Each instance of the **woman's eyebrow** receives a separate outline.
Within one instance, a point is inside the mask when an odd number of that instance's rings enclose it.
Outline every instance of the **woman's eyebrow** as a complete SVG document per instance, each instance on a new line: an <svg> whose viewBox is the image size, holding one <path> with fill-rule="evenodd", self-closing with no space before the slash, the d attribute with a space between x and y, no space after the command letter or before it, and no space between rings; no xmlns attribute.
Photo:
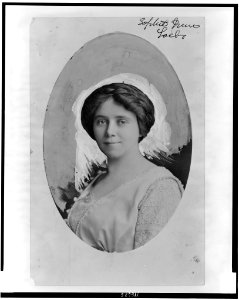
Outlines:
<svg viewBox="0 0 239 300"><path fill-rule="evenodd" d="M107 116L103 115L95 115L94 118L107 118Z"/></svg>
<svg viewBox="0 0 239 300"><path fill-rule="evenodd" d="M123 115L118 115L114 117L121 119L119 118L128 119L126 120L130 119L130 117Z"/></svg>
<svg viewBox="0 0 239 300"><path fill-rule="evenodd" d="M118 119L122 118L126 119L130 119L130 117L123 115L114 115L113 117ZM94 118L109 118L109 116L107 115L95 115Z"/></svg>

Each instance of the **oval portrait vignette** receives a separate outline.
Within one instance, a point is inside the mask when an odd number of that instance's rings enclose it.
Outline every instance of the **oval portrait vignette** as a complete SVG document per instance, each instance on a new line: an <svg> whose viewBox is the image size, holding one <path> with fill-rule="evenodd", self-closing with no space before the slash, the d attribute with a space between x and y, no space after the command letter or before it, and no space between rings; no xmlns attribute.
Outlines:
<svg viewBox="0 0 239 300"><path fill-rule="evenodd" d="M98 250L109 252L121 252L130 251L142 246L160 233L175 212L185 190L190 170L192 147L192 139L190 114L183 88L174 69L160 50L145 40L135 35L117 32L98 37L88 42L71 57L61 72L53 88L45 114L44 131L44 147L43 151L46 175L51 194L58 210L67 225L83 241Z"/></svg>

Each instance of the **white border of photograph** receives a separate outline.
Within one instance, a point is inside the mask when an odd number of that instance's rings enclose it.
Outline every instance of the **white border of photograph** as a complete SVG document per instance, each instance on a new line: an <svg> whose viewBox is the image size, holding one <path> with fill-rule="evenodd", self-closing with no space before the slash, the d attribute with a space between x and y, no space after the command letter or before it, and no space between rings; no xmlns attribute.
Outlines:
<svg viewBox="0 0 239 300"><path fill-rule="evenodd" d="M6 132L5 149L5 209L4 272L0 273L1 292L43 292L116 291L181 293L234 293L236 276L232 271L232 147L232 116L233 94L232 86L233 80L233 8L183 7L135 7L131 9L127 7L80 7L8 6L6 10L6 93L5 104L6 108L5 127ZM106 286L73 286L50 287L36 286L30 277L30 172L29 164L30 156L30 133L29 56L29 35L30 24L33 17L105 17L110 16L134 17L142 15L147 16L155 15L166 16L172 15L183 16L206 17L206 44L205 115L205 213L206 230L205 261L206 280L204 286L153 286L122 287ZM58 75L63 67L59 66Z"/></svg>

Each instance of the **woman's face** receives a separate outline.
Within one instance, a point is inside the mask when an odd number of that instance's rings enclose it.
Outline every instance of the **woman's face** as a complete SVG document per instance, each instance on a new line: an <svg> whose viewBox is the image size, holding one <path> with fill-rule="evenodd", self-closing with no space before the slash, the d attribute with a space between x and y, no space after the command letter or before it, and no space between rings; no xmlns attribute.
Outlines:
<svg viewBox="0 0 239 300"><path fill-rule="evenodd" d="M121 105L117 103L111 98L110 98L100 106L96 112L94 118L93 131L94 129L94 135L97 143L102 152L109 158L119 158L125 155L133 153L138 150L139 129L136 115L132 112L127 110Z"/></svg>

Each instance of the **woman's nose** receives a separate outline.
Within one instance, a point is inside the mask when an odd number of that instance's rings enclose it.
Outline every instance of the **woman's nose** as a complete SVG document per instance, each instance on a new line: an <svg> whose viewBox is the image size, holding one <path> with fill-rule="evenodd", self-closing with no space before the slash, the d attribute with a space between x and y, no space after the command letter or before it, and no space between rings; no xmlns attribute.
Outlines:
<svg viewBox="0 0 239 300"><path fill-rule="evenodd" d="M106 130L106 134L109 136L115 135L117 131L117 127L115 123L113 122L109 122Z"/></svg>

